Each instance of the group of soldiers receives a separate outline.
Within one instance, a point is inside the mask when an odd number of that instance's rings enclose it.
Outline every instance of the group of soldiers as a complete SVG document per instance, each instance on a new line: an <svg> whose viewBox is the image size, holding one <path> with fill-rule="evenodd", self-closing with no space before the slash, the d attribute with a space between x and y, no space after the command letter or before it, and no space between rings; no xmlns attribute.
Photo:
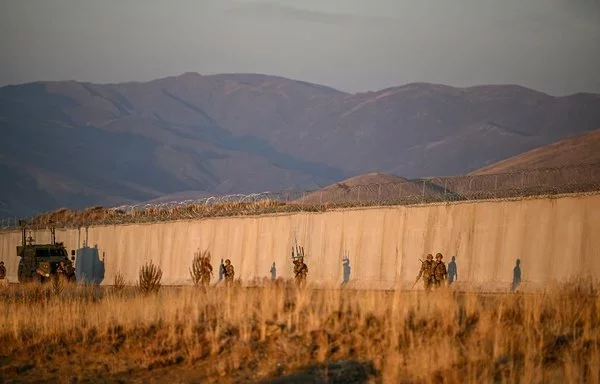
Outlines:
<svg viewBox="0 0 600 384"><path fill-rule="evenodd" d="M417 284L421 277L423 280L425 291L429 291L433 288L438 288L442 286L442 284L446 282L448 277L448 272L445 264L442 260L444 256L440 253L437 253L434 262L432 254L427 254L425 261L422 261L421 268L413 286Z"/></svg>
<svg viewBox="0 0 600 384"><path fill-rule="evenodd" d="M448 281L448 272L441 253L437 253L435 257L431 254L426 254L426 260L422 261L421 268L413 286L422 278L425 290L429 291L433 288L438 288ZM304 257L292 255L294 270L293 268L295 282L298 287L305 287L308 271L308 267L304 262ZM210 254L201 255L200 266L200 283L204 286L208 286L211 280L213 268L210 262ZM230 286L233 284L235 272L230 260L228 259L223 263L221 260L220 271L220 277L219 282L224 276L226 285ZM270 271L273 276L274 265Z"/></svg>
<svg viewBox="0 0 600 384"><path fill-rule="evenodd" d="M213 271L210 258L210 254L204 254L199 256L200 262L199 275L199 283L203 286L208 286L212 277ZM304 257L298 257L293 259L295 282L300 287L305 287L308 272L308 268L304 261ZM234 281L235 272L234 267L229 259L224 260L226 261L221 261L219 277L219 283L224 277L226 286L231 286Z"/></svg>
<svg viewBox="0 0 600 384"><path fill-rule="evenodd" d="M75 269L71 263L65 263L64 261L60 261L56 267L54 278L64 278L69 281L75 281ZM35 271L37 274L41 282L45 281L52 276L50 263L44 262L46 263L41 263Z"/></svg>
<svg viewBox="0 0 600 384"><path fill-rule="evenodd" d="M200 256L200 284L203 286L208 286L210 282L213 272L213 268L210 262L210 253L207 253ZM224 276L225 282L227 286L231 286L234 281L235 272L234 268L229 259L225 259L224 265L222 260L220 266L220 277L219 281L221 281Z"/></svg>

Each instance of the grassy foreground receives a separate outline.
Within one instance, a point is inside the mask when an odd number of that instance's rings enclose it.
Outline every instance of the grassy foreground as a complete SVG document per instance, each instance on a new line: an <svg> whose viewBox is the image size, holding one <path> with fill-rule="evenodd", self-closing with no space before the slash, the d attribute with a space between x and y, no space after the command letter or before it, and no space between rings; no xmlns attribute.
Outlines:
<svg viewBox="0 0 600 384"><path fill-rule="evenodd" d="M74 286L58 289L51 284L0 287L0 376L4 382L27 381L90 382L305 382L442 383L521 382L525 383L570 382L600 382L600 301L597 282L576 281L536 295L514 294L490 295L471 293L464 294L443 290L436 293L297 289L272 286L248 289L239 287L202 289L191 287L163 289L157 294L141 295L132 286L119 290Z"/></svg>

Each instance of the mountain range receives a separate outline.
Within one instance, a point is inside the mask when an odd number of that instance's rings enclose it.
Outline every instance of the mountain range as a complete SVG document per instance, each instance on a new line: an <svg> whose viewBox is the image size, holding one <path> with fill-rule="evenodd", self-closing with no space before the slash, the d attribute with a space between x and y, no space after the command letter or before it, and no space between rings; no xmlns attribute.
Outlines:
<svg viewBox="0 0 600 384"><path fill-rule="evenodd" d="M516 85L488 85L465 88L456 88L437 84L415 83L373 92L349 94L325 86L273 76L254 74L229 74L205 76L194 72L141 83L97 84L73 81L37 82L0 88L0 127L3 139L0 143L0 216L29 215L60 207L83 208L92 205L110 206L171 196L259 192L269 190L314 189L360 174L378 172L409 178L463 174L575 134L587 132L600 127L600 95L584 93L555 97Z"/></svg>

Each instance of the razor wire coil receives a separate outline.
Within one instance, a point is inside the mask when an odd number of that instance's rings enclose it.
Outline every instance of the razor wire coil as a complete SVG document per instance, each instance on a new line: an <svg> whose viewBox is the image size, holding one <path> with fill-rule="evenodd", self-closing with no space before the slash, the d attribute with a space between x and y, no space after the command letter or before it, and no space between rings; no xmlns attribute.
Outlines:
<svg viewBox="0 0 600 384"><path fill-rule="evenodd" d="M19 220L25 219L30 227L45 227L51 224L57 227L74 227L92 225L110 225L132 223L141 223L223 216L244 215L279 212L322 211L326 209L362 206L399 205L491 199L507 199L537 196L600 191L600 164L583 165L538 169L507 173L498 173L424 178L420 179L356 185L350 185L340 182L323 189L309 191L267 191L245 194L238 193L152 203L138 203L107 208L96 207L79 211L62 210L41 214L26 218L8 217L0 218L0 230L12 230L19 227Z"/></svg>

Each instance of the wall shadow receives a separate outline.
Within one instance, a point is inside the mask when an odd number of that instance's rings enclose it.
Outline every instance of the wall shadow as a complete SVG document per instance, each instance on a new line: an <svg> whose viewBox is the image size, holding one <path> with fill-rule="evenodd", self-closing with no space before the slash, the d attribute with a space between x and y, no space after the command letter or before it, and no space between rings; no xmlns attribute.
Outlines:
<svg viewBox="0 0 600 384"><path fill-rule="evenodd" d="M350 279L351 271L350 261L349 258L344 258L342 263L343 265L343 280L342 285L344 285L348 283Z"/></svg>
<svg viewBox="0 0 600 384"><path fill-rule="evenodd" d="M519 258L518 260L517 258L515 267L513 269L513 279L511 288L511 292L513 292L517 289L521 282L521 269L520 264L521 262Z"/></svg>
<svg viewBox="0 0 600 384"><path fill-rule="evenodd" d="M455 259L457 257L453 256L451 260L448 264L447 270L448 278L448 285L450 285L457 280L458 276L457 275L457 267Z"/></svg>
<svg viewBox="0 0 600 384"><path fill-rule="evenodd" d="M86 245L76 250L75 269L76 280L78 283L99 284L104 280L105 272L104 254L100 259L98 246L90 247Z"/></svg>
<svg viewBox="0 0 600 384"><path fill-rule="evenodd" d="M277 277L277 273L276 264L274 261L270 270L271 278L273 280L275 280Z"/></svg>

